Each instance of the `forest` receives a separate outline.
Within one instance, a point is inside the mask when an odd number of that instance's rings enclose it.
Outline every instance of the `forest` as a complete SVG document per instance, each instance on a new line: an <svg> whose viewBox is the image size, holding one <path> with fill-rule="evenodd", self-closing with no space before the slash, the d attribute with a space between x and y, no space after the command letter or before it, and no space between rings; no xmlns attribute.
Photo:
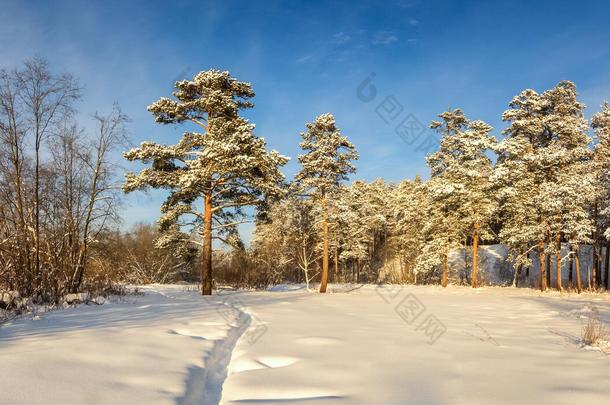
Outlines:
<svg viewBox="0 0 610 405"><path fill-rule="evenodd" d="M83 87L71 73L56 73L43 58L33 58L14 70L0 70L0 289L39 302L56 302L65 294L83 291L112 292L118 285L198 281L205 296L219 286L260 287L289 282L315 284L325 293L328 282L421 284L466 284L476 287L488 282L481 276L480 249L487 245L505 245L512 273L511 284L540 289L609 289L610 229L610 106L605 102L589 121L574 84L566 80L541 93L528 88L511 99L501 117L506 126L498 130L457 108L442 112L429 125L439 138L439 149L426 157L430 177L390 182L357 180L358 149L340 129L341 118L327 112L311 119L294 138L301 148L298 173L290 180L280 171L290 158L267 148L265 140L255 134L254 127L241 112L253 107L254 87L221 70L202 71L190 79L175 81L173 95L159 99L147 108L158 124L184 127L183 135L164 144L145 142L133 148L127 129L129 119L117 104L108 113L95 113L87 123L78 122L77 110ZM140 224L126 230L121 215L125 193L149 189L168 190L156 224ZM256 223L251 241L243 241L238 230L243 222ZM467 266L458 273L449 257L461 251ZM133 162L140 162L141 172L135 172ZM562 268L569 269L569 277L562 276Z"/></svg>

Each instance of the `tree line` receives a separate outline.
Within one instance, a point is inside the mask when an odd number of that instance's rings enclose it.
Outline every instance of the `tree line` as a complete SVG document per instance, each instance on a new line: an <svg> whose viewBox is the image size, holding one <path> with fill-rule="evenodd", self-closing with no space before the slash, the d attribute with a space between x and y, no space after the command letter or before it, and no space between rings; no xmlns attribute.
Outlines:
<svg viewBox="0 0 610 405"><path fill-rule="evenodd" d="M219 70L199 72L193 79L176 82L173 98L163 98L148 107L158 123L185 123L187 131L176 145L168 146L147 142L125 154L128 159L146 161L151 166L138 174L128 174L125 191L151 187L171 189L171 193L162 209L160 246L173 243L195 243L203 249L203 294L211 294L212 281L263 284L285 281L320 282L320 291L325 292L328 279L378 282L389 262L400 268L389 277L398 282L438 282L446 287L449 272L448 257L455 250L471 248L469 283L475 288L479 283L479 243L502 243L509 247L515 283L538 262L537 286L544 290L550 285L553 258L557 289L562 289L561 264L570 261L570 279L581 292L580 248L593 245L593 288L608 284L608 199L610 109L606 103L590 122L584 117L584 105L578 101L575 85L567 80L542 93L527 89L512 99L502 117L507 126L500 141L492 133L492 127L481 120L471 120L459 109L444 112L429 126L441 136L439 149L427 157L431 178L425 181L420 178L389 184L383 181L345 183L356 170L354 162L358 157L355 146L341 133L332 114L322 114L306 125L301 137L300 169L292 181L285 180L279 168L289 159L265 148L264 141L253 134L253 126L240 116L240 110L252 107L253 87ZM252 245L246 248L239 238L237 225L249 219L242 207L249 205L257 207ZM214 237L227 242L234 250L212 249ZM212 274L212 256L218 255L221 272ZM570 247L562 257L562 247Z"/></svg>
<svg viewBox="0 0 610 405"><path fill-rule="evenodd" d="M460 108L444 112L429 126L441 136L438 150L427 157L431 177L426 182L419 178L388 184L381 180L370 182L357 181L338 187L329 199L331 234L328 239L334 260L334 278L343 281L379 281L389 262L398 267L388 280L398 282L437 282L446 287L449 271L448 258L452 251L471 249L468 280L474 288L480 283L478 254L480 242L505 244L510 250L509 260L514 268L513 285L536 267L540 271L535 283L543 291L551 285L551 272L555 272L555 288L563 290L562 265L569 266L569 282L578 292L583 291L580 248L591 245L593 258L589 288L609 287L610 250L609 238L610 109L605 102L589 123L584 114L584 105L578 101L575 84L564 81L542 94L527 89L515 97L502 117L507 126L500 141L492 135L492 127L481 120L469 120ZM268 221L259 223L255 231L251 252L253 261L283 271L289 278L307 282L320 271L324 274L324 257L329 257L320 246L325 241L323 214L306 199L289 192L288 197L271 208Z"/></svg>
<svg viewBox="0 0 610 405"><path fill-rule="evenodd" d="M185 131L176 144L145 142L124 152L125 159L145 164L139 173L127 172L122 192L159 188L169 190L156 227L140 224L129 231L121 230L120 214L121 190L114 153L128 144L125 126L128 120L117 105L108 115L93 114L93 130L84 131L77 121L76 106L81 96L81 85L69 74L54 74L44 60L35 58L17 69L0 71L0 288L48 301L57 300L63 293L85 289L96 282L164 282L201 280L203 294L211 294L215 283L259 286L288 281L319 283L323 293L329 281L421 283L438 283L444 286L454 277L449 261L452 252L469 250L469 270L462 279L475 287L480 283L479 245L500 243L509 247L514 283L536 270L535 286L543 290L551 286L551 272L555 272L555 288L562 289L561 265L570 262L570 284L582 291L581 250L591 247L593 256L591 287L608 287L609 249L610 108L606 102L589 122L573 83L565 81L542 93L527 89L512 99L502 117L506 125L501 137L493 136L491 126L480 120L470 120L460 108L443 112L429 125L441 138L438 150L426 157L431 177L388 183L383 180L347 182L356 171L357 148L343 135L332 113L322 114L305 125L301 137L298 174L288 181L280 170L290 159L268 148L241 112L254 106L252 85L219 70L202 71L189 80L175 82L172 97L162 97L147 108L157 123L183 126ZM252 241L247 248L238 233L240 223L255 221Z"/></svg>

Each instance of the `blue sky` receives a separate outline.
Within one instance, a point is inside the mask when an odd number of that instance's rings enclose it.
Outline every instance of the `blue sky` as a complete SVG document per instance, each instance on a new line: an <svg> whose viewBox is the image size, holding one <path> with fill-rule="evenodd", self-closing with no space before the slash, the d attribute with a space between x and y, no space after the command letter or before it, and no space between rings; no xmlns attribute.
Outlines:
<svg viewBox="0 0 610 405"><path fill-rule="evenodd" d="M0 67L13 67L36 54L46 57L55 70L73 72L86 88L79 110L84 119L96 111L107 112L116 101L131 118L129 130L135 143L148 139L171 144L177 140L178 131L155 124L145 107L160 97L170 95L172 82L209 68L228 70L239 79L253 83L256 107L246 114L257 126L257 134L266 138L270 147L294 158L285 171L289 177L295 172L300 132L306 123L323 112L333 112L342 131L354 141L361 155L357 178L371 180L380 177L393 181L426 174L425 148L417 146L427 133L408 144L394 130L406 118L411 138L418 122L426 126L437 114L449 108L461 107L470 118L488 121L498 136L504 126L499 118L512 97L527 87L542 91L565 79L574 81L588 110L587 115L592 115L604 99L610 99L610 1L567 2L563 1L357 1L335 2L307 1L194 1L190 2L148 1L0 1ZM124 213L126 226L137 221L155 221L163 192L128 196ZM358 86L372 73L376 96L371 102L357 95Z"/></svg>

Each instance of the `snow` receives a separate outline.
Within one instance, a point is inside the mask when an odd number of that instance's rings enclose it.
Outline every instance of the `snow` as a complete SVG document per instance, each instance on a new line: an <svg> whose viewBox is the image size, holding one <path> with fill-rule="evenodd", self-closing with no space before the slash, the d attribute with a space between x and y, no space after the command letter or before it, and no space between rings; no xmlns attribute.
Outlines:
<svg viewBox="0 0 610 405"><path fill-rule="evenodd" d="M89 300L89 294L85 292L82 293L74 293L66 294L63 300L69 304L76 303L83 303Z"/></svg>
<svg viewBox="0 0 610 405"><path fill-rule="evenodd" d="M594 351L598 351L608 355L610 355L610 341L606 340L601 340L593 344L582 344L581 347L584 350Z"/></svg>
<svg viewBox="0 0 610 405"><path fill-rule="evenodd" d="M505 245L498 244L494 245L481 245L478 252L479 260L479 275L480 283L491 285L504 285L511 284L513 279L514 269L509 260L509 248ZM451 251L448 256L449 270L449 278L455 282L460 282L465 283L467 279L470 275L472 259L472 248L467 248Z"/></svg>
<svg viewBox="0 0 610 405"><path fill-rule="evenodd" d="M463 403L474 404L505 403L533 403L544 400L550 403L606 403L610 388L599 384L610 371L609 359L600 353L584 352L578 345L581 322L563 313L594 304L609 322L610 308L608 297L561 297L555 293L541 295L533 291L508 288L487 288L475 290L459 287L444 290L434 287L388 287L387 294L371 286L365 286L346 294L279 293L251 306L258 316L267 323L268 331L253 345L241 342L237 346L223 390L223 403L262 403L416 403ZM418 298L426 309L410 326L394 310L409 294ZM428 344L428 337L416 327L427 315L435 315L448 329L434 344Z"/></svg>
<svg viewBox="0 0 610 405"><path fill-rule="evenodd" d="M299 284L278 284L268 288L268 291L276 292L289 291L295 291L302 290L306 288L306 286Z"/></svg>
<svg viewBox="0 0 610 405"><path fill-rule="evenodd" d="M217 342L225 340L239 321L234 313L218 311L223 306L221 296L205 300L195 291L186 291L185 286L152 286L145 289L147 295L130 297L101 305L83 306L38 315L38 320L22 319L0 326L0 404L156 404L195 401L204 395L195 382L204 369L205 359L215 350L227 350L230 356L230 347L218 347ZM217 359L228 353L216 353Z"/></svg>
<svg viewBox="0 0 610 405"><path fill-rule="evenodd" d="M330 294L309 293L301 286L280 286L270 291L223 291L212 297L202 297L189 286L151 286L144 288L145 295L110 300L103 305L93 305L37 314L38 320L23 317L0 327L0 404L131 404L302 403L383 404L462 403L475 404L536 402L606 404L610 387L602 382L610 372L610 356L580 344L581 328L590 316L598 316L606 323L610 322L610 299L609 295L542 293L526 289L487 287L474 290L466 287L341 285L329 287Z"/></svg>

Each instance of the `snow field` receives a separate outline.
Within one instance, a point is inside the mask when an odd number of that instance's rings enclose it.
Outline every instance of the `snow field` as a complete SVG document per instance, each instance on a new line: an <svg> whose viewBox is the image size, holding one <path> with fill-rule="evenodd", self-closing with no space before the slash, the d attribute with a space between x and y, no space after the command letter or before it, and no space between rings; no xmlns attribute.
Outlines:
<svg viewBox="0 0 610 405"><path fill-rule="evenodd" d="M280 286L265 292L222 292L206 298L181 286L146 286L146 295L98 306L87 306L41 314L40 320L21 318L0 327L0 404L218 404L246 403L335 404L471 404L509 403L606 404L610 390L604 379L610 372L610 357L594 348L580 346L581 328L593 315L610 325L610 297L606 295L543 293L527 289L487 287L474 290L465 287L407 286L332 286L325 296L292 286ZM433 317L444 327L430 340L430 329L420 326Z"/></svg>
<svg viewBox="0 0 610 405"><path fill-rule="evenodd" d="M145 289L146 295L125 298L124 302L106 304L102 306L85 306L42 314L40 320L20 319L0 327L0 404L151 404L192 403L203 396L202 388L194 395L197 377L203 377L202 369L213 382L217 377L214 367L220 365L225 370L222 358L226 355L230 356L231 347L224 346L225 342L245 320L243 315L222 312L217 309L223 304L215 297L205 301L197 291L188 292L181 286L152 286ZM206 390L206 394L213 397L215 392Z"/></svg>
<svg viewBox="0 0 610 405"><path fill-rule="evenodd" d="M579 347L581 327L592 306L606 322L610 322L610 303L607 296L561 297L555 293L541 295L533 291L508 288L486 288L475 290L458 287L442 288L418 286L399 287L395 297L386 301L372 285L349 292L325 295L294 292L266 293L265 301L252 295L249 308L268 324L268 331L254 345L238 342L223 390L221 403L362 404L446 404L535 403L541 401L560 404L606 404L610 389L601 382L610 372L610 358L599 352L588 353ZM415 296L425 307L419 318L408 324L396 308L409 296ZM447 331L432 344L417 325L433 314L446 326Z"/></svg>

